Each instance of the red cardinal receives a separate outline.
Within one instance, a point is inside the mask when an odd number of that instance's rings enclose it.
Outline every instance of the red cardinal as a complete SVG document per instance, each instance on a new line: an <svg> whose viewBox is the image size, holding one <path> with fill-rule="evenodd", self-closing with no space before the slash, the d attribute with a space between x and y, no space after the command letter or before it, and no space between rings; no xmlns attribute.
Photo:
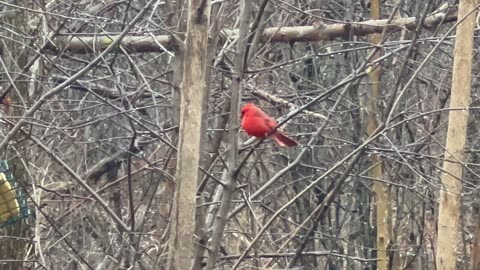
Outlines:
<svg viewBox="0 0 480 270"><path fill-rule="evenodd" d="M243 107L241 111L242 123L241 122L243 128L248 135L253 136L259 138L265 138L266 135L277 126L277 122L269 116L259 108L252 103L248 103ZM270 135L281 147L290 147L298 145L296 141L288 137L278 130L276 130Z"/></svg>

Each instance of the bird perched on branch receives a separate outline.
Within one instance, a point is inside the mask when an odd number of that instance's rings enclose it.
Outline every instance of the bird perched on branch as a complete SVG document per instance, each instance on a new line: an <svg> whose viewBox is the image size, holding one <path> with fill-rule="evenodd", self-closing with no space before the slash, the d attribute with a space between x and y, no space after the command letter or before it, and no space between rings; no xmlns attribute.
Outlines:
<svg viewBox="0 0 480 270"><path fill-rule="evenodd" d="M298 145L296 141L290 138L277 129L272 134L268 134L277 127L277 123L274 119L269 116L259 108L252 103L248 103L242 108L241 113L242 122L241 123L242 127L248 135L253 136L259 138L264 138L268 135L274 139L277 143L279 145L283 147L290 147Z"/></svg>

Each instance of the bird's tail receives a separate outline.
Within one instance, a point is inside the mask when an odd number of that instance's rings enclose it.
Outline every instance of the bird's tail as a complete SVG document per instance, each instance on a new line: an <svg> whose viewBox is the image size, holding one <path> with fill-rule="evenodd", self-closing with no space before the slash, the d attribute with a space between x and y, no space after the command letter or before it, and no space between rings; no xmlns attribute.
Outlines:
<svg viewBox="0 0 480 270"><path fill-rule="evenodd" d="M276 131L272 136L272 138L276 141L279 146L286 147L290 147L298 145L298 142L293 139L290 138L281 132L280 131Z"/></svg>

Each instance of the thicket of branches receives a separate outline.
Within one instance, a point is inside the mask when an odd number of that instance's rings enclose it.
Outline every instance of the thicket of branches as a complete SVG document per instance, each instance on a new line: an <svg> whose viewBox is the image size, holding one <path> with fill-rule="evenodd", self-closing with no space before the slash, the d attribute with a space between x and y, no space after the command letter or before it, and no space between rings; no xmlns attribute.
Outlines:
<svg viewBox="0 0 480 270"><path fill-rule="evenodd" d="M216 260L217 269L259 269L303 267L307 269L375 269L378 263L377 230L379 223L389 223L388 260L393 269L434 269L438 208L437 199L444 156L452 73L456 6L439 10L444 1L383 1L381 19L416 18L412 25L375 30L382 43L372 43L369 36L347 31L332 38L284 42L270 41L257 36L267 28L288 27L293 33L305 26L327 31L330 25L371 20L369 1L318 1L254 1L247 17L250 28L240 103L253 102L281 121L293 112L299 112L282 127L302 144L298 147L285 149L268 140L256 147L237 175L230 214L219 217L217 212L224 190L222 184L228 176L230 140L228 136L230 113L238 36L227 34L236 31L241 23L239 1L213 1L207 64L208 103L204 121L198 188L196 235L192 242L196 250L196 269L200 269L212 255L208 250L216 221L227 218ZM184 40L186 3L179 1L25 1L1 1L1 82L3 103L10 106L3 106L1 133L2 158L9 160L34 212L27 222L2 229L5 237L0 239L0 269L163 269L168 252L169 226L174 191L180 103L182 69L176 55ZM459 242L459 267L466 269L472 256L471 249L478 225L479 123L478 62L474 61L470 114L461 200L462 238ZM375 201L373 183L381 183L387 195L386 209L380 209ZM99 38L97 43L88 44L77 41L82 50L68 49L65 45L74 38ZM241 131L239 160L246 158L252 145ZM380 70L380 95L373 95L371 71ZM156 41L148 43L116 43L119 36L126 40L142 36ZM446 15L433 24L422 24L435 11ZM377 220L377 211L388 211L388 220ZM381 178L371 172L380 162L383 168ZM373 136L367 125L373 120L379 124ZM382 53L378 58L371 58L375 49ZM474 58L478 53L475 39Z"/></svg>

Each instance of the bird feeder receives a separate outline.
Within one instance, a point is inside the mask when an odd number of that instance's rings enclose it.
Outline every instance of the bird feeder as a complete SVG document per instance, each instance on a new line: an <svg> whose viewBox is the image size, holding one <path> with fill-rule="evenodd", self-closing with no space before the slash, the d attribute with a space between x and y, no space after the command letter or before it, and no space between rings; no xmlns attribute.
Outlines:
<svg viewBox="0 0 480 270"><path fill-rule="evenodd" d="M19 187L9 166L7 160L0 160L0 228L13 224L27 217L30 213L29 209L28 209L25 195Z"/></svg>

